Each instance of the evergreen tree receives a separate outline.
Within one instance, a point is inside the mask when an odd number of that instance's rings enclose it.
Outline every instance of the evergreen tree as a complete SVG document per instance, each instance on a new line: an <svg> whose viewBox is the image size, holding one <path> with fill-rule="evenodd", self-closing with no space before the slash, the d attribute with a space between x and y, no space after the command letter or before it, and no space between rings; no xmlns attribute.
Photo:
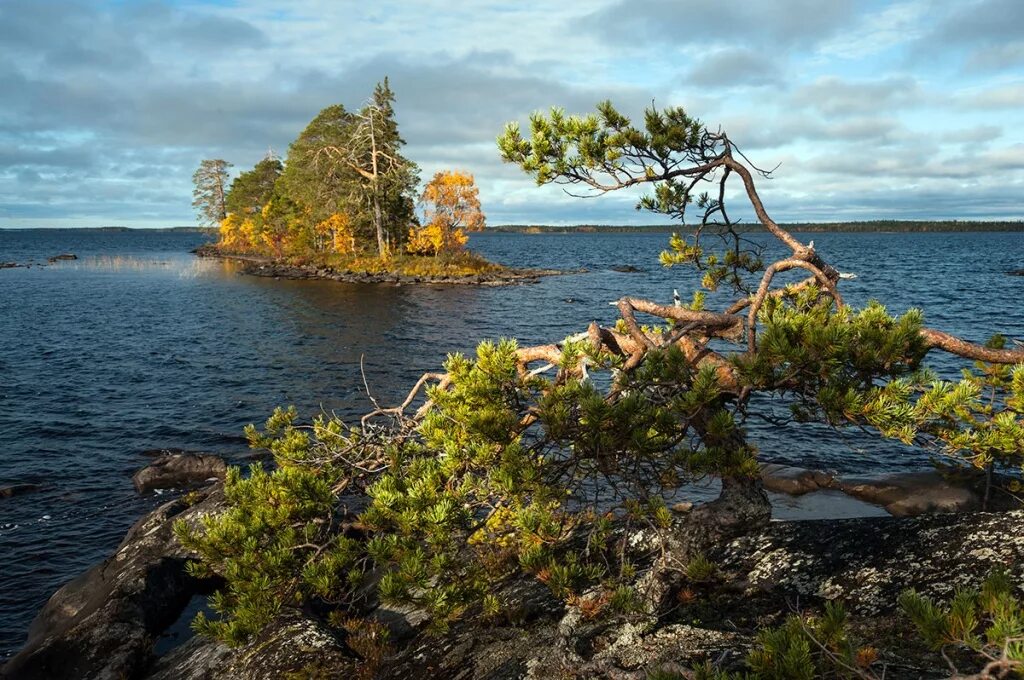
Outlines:
<svg viewBox="0 0 1024 680"><path fill-rule="evenodd" d="M324 148L347 146L356 124L356 118L339 103L322 109L290 145L284 170L281 175L276 190L277 195L290 201L303 221L311 225L329 218L332 214L343 213L349 209L351 188L355 176L349 169L332 162L323 152Z"/></svg>
<svg viewBox="0 0 1024 680"><path fill-rule="evenodd" d="M199 223L211 226L218 226L227 214L226 200L228 172L231 164L221 159L207 159L202 161L193 176L194 189L192 206L197 210L197 216Z"/></svg>
<svg viewBox="0 0 1024 680"><path fill-rule="evenodd" d="M227 212L242 215L256 215L269 202L274 191L276 181L282 173L284 167L280 159L275 155L269 154L257 163L253 169L242 173L234 179L227 194L225 202Z"/></svg>
<svg viewBox="0 0 1024 680"><path fill-rule="evenodd" d="M350 136L340 144L327 144L322 146L319 152L330 159L340 172L353 171L357 176L349 194L364 210L368 217L379 255L384 258L405 239L408 227L414 220L414 193L418 180L418 167L400 154L405 142L399 135L393 109L394 95L386 79L377 85L369 103L356 115L358 121Z"/></svg>

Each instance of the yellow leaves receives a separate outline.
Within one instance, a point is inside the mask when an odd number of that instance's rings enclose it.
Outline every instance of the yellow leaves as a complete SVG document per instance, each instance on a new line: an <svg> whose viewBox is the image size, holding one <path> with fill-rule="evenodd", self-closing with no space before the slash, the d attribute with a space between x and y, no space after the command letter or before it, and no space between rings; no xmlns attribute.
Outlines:
<svg viewBox="0 0 1024 680"><path fill-rule="evenodd" d="M220 223L220 246L230 252L245 252L258 249L262 241L256 224L251 217L244 217L232 212Z"/></svg>
<svg viewBox="0 0 1024 680"><path fill-rule="evenodd" d="M243 245L242 240L242 236L240 232L241 220L236 214L233 213L228 215L225 219L221 221L219 229L220 238L219 245L228 250L238 250Z"/></svg>
<svg viewBox="0 0 1024 680"><path fill-rule="evenodd" d="M481 210L478 195L478 189L471 174L459 171L445 171L437 173L425 188L420 201L424 207L425 227L410 229L407 251L413 254L434 255L461 251L468 240L466 232L484 230L485 218Z"/></svg>
<svg viewBox="0 0 1024 680"><path fill-rule="evenodd" d="M356 241L350 218L347 214L335 213L313 226L318 239L328 240L333 251L340 254L349 254L354 252L356 247Z"/></svg>

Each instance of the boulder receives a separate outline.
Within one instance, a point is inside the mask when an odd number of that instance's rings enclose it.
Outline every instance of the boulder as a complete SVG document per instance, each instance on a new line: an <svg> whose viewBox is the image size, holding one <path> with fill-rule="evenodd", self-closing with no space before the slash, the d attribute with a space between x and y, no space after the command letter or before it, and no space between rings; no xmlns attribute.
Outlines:
<svg viewBox="0 0 1024 680"><path fill-rule="evenodd" d="M63 254L59 254L48 258L48 263L54 263L60 261L65 261L76 260L79 258L74 254L67 253Z"/></svg>
<svg viewBox="0 0 1024 680"><path fill-rule="evenodd" d="M913 516L928 513L954 512L981 509L982 498L967 484L949 479L937 471L913 472L877 478L856 478L841 480L837 487L847 494L859 499L882 506L891 514L898 516Z"/></svg>
<svg viewBox="0 0 1024 680"><path fill-rule="evenodd" d="M41 484L27 483L19 483L0 487L0 498L8 498L38 491L42 489Z"/></svg>
<svg viewBox="0 0 1024 680"><path fill-rule="evenodd" d="M612 271L623 273L640 273L644 270L631 265L617 265L610 267Z"/></svg>
<svg viewBox="0 0 1024 680"><path fill-rule="evenodd" d="M150 464L136 472L131 479L138 493L146 493L155 489L184 488L200 486L210 481L223 480L226 473L226 465L222 458L214 455L179 452L169 452L160 455Z"/></svg>
<svg viewBox="0 0 1024 680"><path fill-rule="evenodd" d="M1024 582L1024 535L1019 528L1024 520L1024 510L999 513L930 514L912 518L884 517L771 523L767 530L735 539L711 556L722 570L742 575L748 593L763 592L784 593L787 599L801 603L837 599L844 602L851 613L867 616L889 615L897 611L897 598L903 590L912 587L923 594L947 600L959 588L976 587L991 570L1004 567L1014 582Z"/></svg>
<svg viewBox="0 0 1024 680"><path fill-rule="evenodd" d="M645 680L657 671L685 672L706 661L736 670L764 626L777 625L796 610L819 613L827 600L841 600L854 619L872 630L909 630L896 602L900 592L911 587L928 596L946 600L960 587L977 587L989 571L1002 565L1017 583L1024 579L1024 537L1019 530L1024 511L1003 513L962 513L903 518L886 517L772 523L763 529L725 542L707 553L718 573L714 583L698 586L657 617L601 617L588 621L578 608L563 606L543 588L520 583L500 594L503 602L528 604L524 612L515 611L507 620L458 622L442 637L417 636L384 663L380 677L398 680L410 677L511 678L604 678ZM880 650L889 677L944 678L950 674L943 656L916 645L900 642Z"/></svg>
<svg viewBox="0 0 1024 680"><path fill-rule="evenodd" d="M498 585L503 614L483 620L471 611L444 632L426 633L428 619L419 611L368 605L365 618L392 630L386 644L359 639L326 625L312 610L287 608L249 643L232 649L209 639L193 638L156 660L152 656L152 640L176 618L192 595L211 585L192 582L184 571L185 552L170 531L175 519L194 522L223 507L220 485L200 491L200 503L190 506L182 499L162 506L134 526L114 556L57 592L33 624L28 645L0 673L2 678L146 678L150 680L261 680L283 677L370 677L403 680L413 677L480 679L545 678L606 678L643 680L658 671L682 673L708 660L727 668L738 668L761 628L780 624L792 611L820 612L827 601L843 601L861 631L909 631L906 621L898 612L897 596L909 586L930 597L948 599L958 588L975 587L992 568L1003 567L1014 582L1024 582L1024 511L925 515L913 518L891 517L747 524L748 530L719 536L704 552L715 566L715 577L695 583L677 582L660 608L629 615L591 615L554 597L536 578L517 573ZM946 677L949 669L941 655L892 636L876 640L888 677ZM676 517L670 535L684 536L705 513L702 505ZM669 541L669 562L684 565L692 556L684 539ZM638 534L632 543L645 544L647 531L632 529ZM645 568L636 585L641 593Z"/></svg>
<svg viewBox="0 0 1024 680"><path fill-rule="evenodd" d="M0 670L0 678L14 680L90 678L115 680L137 676L150 664L153 642L164 629L175 621L193 596L210 590L214 584L201 582L187 574L185 564L190 556L173 535L173 524L178 519L196 523L205 514L218 511L224 501L220 485L202 491L195 504L179 499L163 505L141 519L131 528L113 556L62 587L50 599L32 622L25 647Z"/></svg>
<svg viewBox="0 0 1024 680"><path fill-rule="evenodd" d="M345 678L368 677L358 673L362 663L330 630L315 618L301 611L287 610L248 643L236 648L230 648L216 641L195 637L158 660L145 676L145 680L277 680L281 678Z"/></svg>
<svg viewBox="0 0 1024 680"><path fill-rule="evenodd" d="M829 489L843 493L855 499L882 507L890 514L897 516L913 516L930 513L973 511L986 508L990 510L1014 510L1022 507L1021 501L1004 489L1016 480L1009 476L994 475L987 506L985 500L987 479L984 472L970 468L905 472L867 477L844 477L820 470L812 470L776 464L761 464L761 480L766 490L796 496Z"/></svg>
<svg viewBox="0 0 1024 680"><path fill-rule="evenodd" d="M777 464L766 463L761 465L761 479L765 489L767 490L796 496L819 490L832 488L836 481L835 476L830 473L818 470L813 470Z"/></svg>

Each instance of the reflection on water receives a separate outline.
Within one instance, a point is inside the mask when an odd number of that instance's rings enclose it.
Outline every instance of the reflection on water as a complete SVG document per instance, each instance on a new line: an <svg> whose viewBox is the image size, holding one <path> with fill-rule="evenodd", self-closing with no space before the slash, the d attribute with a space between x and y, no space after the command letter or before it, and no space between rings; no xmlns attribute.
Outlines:
<svg viewBox="0 0 1024 680"><path fill-rule="evenodd" d="M221 262L214 260L176 254L170 257L155 258L151 257L113 254L115 255L91 255L72 260L57 261L46 266L68 270L84 270L111 273L131 273L144 274L154 272L171 272L186 278L208 275L216 271L239 271L239 264Z"/></svg>

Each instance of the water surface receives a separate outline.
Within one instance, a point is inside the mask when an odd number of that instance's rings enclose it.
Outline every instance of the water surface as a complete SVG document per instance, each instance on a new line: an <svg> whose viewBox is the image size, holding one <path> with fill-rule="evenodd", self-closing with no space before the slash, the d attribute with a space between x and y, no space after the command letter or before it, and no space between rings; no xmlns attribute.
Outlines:
<svg viewBox="0 0 1024 680"><path fill-rule="evenodd" d="M306 415L330 408L349 415L369 409L360 369L378 400L395 403L422 372L436 369L448 351L470 351L481 338L518 337L523 344L548 342L585 329L590 320L613 324L617 314L608 303L627 293L670 303L675 288L686 298L697 282L695 275L683 268L661 269L655 259L667 240L666 234L474 234L469 245L491 259L513 266L590 270L586 273L547 278L534 285L495 288L340 284L335 282L277 280L240 276L231 264L194 258L188 251L204 241L200 234L0 230L0 261L39 261L62 252L74 252L80 259L51 266L0 270L0 485L23 482L44 484L43 492L0 501L0 554L5 559L0 585L0 656L21 646L31 617L57 587L112 552L133 520L163 499L137 497L129 475L147 462L142 451L165 447L212 451L235 457L245 451L240 429L249 422L261 422L275 405L294 404ZM1006 270L1024 267L1024 235L1017 233L931 234L816 234L808 235L829 261L859 277L843 283L844 297L855 305L879 297L895 312L922 306L931 325L980 341L993 332L1024 338L1024 277L1008 277ZM887 443L818 428L781 433L771 427L751 425L764 457L845 471L871 472L922 467L928 460ZM641 268L641 274L610 271L621 264Z"/></svg>

